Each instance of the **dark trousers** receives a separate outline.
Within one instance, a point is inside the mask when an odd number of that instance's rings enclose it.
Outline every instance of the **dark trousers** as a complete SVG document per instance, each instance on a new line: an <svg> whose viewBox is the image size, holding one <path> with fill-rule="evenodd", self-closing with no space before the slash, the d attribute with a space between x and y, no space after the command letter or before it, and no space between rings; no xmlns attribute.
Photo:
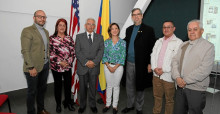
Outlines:
<svg viewBox="0 0 220 114"><path fill-rule="evenodd" d="M95 75L91 75L88 73L84 75L79 75L79 83L80 87L79 85L80 99L80 108L85 108L87 103L87 88L89 87L88 93L89 95L89 106L92 107L96 107L96 85L97 77L99 76Z"/></svg>
<svg viewBox="0 0 220 114"><path fill-rule="evenodd" d="M126 85L127 101L127 107L130 108L134 106L135 105L136 110L141 111L144 104L144 91L136 91L136 77L135 64L130 62L127 62L126 71Z"/></svg>
<svg viewBox="0 0 220 114"><path fill-rule="evenodd" d="M35 77L30 76L30 73L28 72L24 72L25 76L26 74L27 86L28 86L27 93L27 114L34 114L36 113L35 106L35 99L36 97L37 107L37 111L39 112L43 110L44 110L44 98L47 87L47 82L49 70L49 63L46 63L43 68L41 72L38 72L37 76Z"/></svg>
<svg viewBox="0 0 220 114"><path fill-rule="evenodd" d="M53 70L51 70L53 75L54 81L54 92L55 98L57 105L61 105L62 91L62 76L64 80L64 90L65 98L64 102L65 104L69 104L71 101L71 85L72 75L72 71L70 68L69 71L62 72L58 72Z"/></svg>
<svg viewBox="0 0 220 114"><path fill-rule="evenodd" d="M204 91L198 91L185 88L185 89L178 88L176 92L176 97L175 101L174 114L203 114L203 109L205 108L206 100L206 92Z"/></svg>

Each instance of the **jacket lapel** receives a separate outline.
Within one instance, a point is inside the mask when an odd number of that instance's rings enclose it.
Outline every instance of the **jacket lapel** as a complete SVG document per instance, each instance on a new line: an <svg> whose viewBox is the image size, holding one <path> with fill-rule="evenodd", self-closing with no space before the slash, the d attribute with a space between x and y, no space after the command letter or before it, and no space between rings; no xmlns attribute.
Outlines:
<svg viewBox="0 0 220 114"><path fill-rule="evenodd" d="M86 31L83 35L83 39L84 41L83 42L88 44L86 45L90 45L89 42L87 34L87 33Z"/></svg>
<svg viewBox="0 0 220 114"><path fill-rule="evenodd" d="M94 45L97 41L97 34L95 33L93 33L94 37L93 35L93 41L92 45Z"/></svg>
<svg viewBox="0 0 220 114"><path fill-rule="evenodd" d="M142 24L141 24L136 36L135 40L139 39L142 34L143 30L141 29L143 29Z"/></svg>
<svg viewBox="0 0 220 114"><path fill-rule="evenodd" d="M97 43L97 38L98 38L97 34L93 32L93 42L91 46L95 45L96 41ZM87 34L87 32L85 32L83 37L86 43L88 43L88 45L90 45L89 42Z"/></svg>
<svg viewBox="0 0 220 114"><path fill-rule="evenodd" d="M32 26L34 30L37 35L37 36L42 38L42 37L36 26L33 24Z"/></svg>
<svg viewBox="0 0 220 114"><path fill-rule="evenodd" d="M38 37L36 38L39 38L43 44L43 39L40 33L35 25L33 24L32 26L34 30ZM46 35L46 32L45 33Z"/></svg>

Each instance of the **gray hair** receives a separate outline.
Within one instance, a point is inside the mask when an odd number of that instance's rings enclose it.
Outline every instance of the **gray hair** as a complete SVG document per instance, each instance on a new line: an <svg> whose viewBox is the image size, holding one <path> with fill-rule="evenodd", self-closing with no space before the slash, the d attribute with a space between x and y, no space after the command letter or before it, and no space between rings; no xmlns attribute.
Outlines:
<svg viewBox="0 0 220 114"><path fill-rule="evenodd" d="M199 25L200 29L203 29L203 24L200 20L196 19L192 19L194 20L189 21L187 25L187 30L189 25L189 24L193 22L197 22Z"/></svg>
<svg viewBox="0 0 220 114"><path fill-rule="evenodd" d="M140 8L134 8L132 11L132 15L134 11L139 10L141 14L143 14Z"/></svg>
<svg viewBox="0 0 220 114"><path fill-rule="evenodd" d="M86 24L88 20L93 20L94 22L95 23L96 23L95 19L90 17L91 18L87 18L85 22L85 24Z"/></svg>

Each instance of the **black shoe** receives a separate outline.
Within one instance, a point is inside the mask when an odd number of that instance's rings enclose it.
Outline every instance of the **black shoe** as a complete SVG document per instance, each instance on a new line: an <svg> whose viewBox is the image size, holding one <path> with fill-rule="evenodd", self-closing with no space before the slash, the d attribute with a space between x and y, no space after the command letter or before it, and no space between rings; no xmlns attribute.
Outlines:
<svg viewBox="0 0 220 114"><path fill-rule="evenodd" d="M75 109L73 105L72 104L68 104L67 106L70 111L75 111Z"/></svg>
<svg viewBox="0 0 220 114"><path fill-rule="evenodd" d="M63 102L64 108L65 108L69 107L67 108L71 111L75 111L75 109L71 103L67 103Z"/></svg>
<svg viewBox="0 0 220 114"><path fill-rule="evenodd" d="M78 113L83 113L85 110L85 108L79 108L78 111Z"/></svg>
<svg viewBox="0 0 220 114"><path fill-rule="evenodd" d="M115 108L113 108L113 114L117 114L118 110Z"/></svg>
<svg viewBox="0 0 220 114"><path fill-rule="evenodd" d="M57 113L60 113L61 111L62 110L60 105L57 105L56 110Z"/></svg>
<svg viewBox="0 0 220 114"><path fill-rule="evenodd" d="M98 111L96 107L90 107L93 113L97 113Z"/></svg>
<svg viewBox="0 0 220 114"><path fill-rule="evenodd" d="M104 107L102 111L104 113L108 111L109 109L109 107Z"/></svg>
<svg viewBox="0 0 220 114"><path fill-rule="evenodd" d="M104 104L103 100L104 99L100 98L98 100L97 98L97 103L102 104Z"/></svg>
<svg viewBox="0 0 220 114"><path fill-rule="evenodd" d="M137 114L143 114L142 110L140 111L136 110Z"/></svg>
<svg viewBox="0 0 220 114"><path fill-rule="evenodd" d="M134 110L134 107L128 108L127 107L125 108L120 112L125 113L127 113L132 110Z"/></svg>

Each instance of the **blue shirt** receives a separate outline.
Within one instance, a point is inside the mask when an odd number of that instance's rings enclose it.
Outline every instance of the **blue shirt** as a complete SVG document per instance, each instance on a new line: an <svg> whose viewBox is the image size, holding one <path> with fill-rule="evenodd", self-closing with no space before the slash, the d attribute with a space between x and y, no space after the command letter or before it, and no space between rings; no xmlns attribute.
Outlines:
<svg viewBox="0 0 220 114"><path fill-rule="evenodd" d="M110 63L114 63L122 65L124 65L125 61L126 53L126 42L123 40L119 38L118 42L115 45L112 41L112 39L107 39L104 43L105 48L104 49L104 54L102 59L102 63L106 63L106 62Z"/></svg>
<svg viewBox="0 0 220 114"><path fill-rule="evenodd" d="M135 63L135 59L134 46L134 41L137 35L138 31L140 27L140 25L136 26L134 25L131 37L128 49L128 56L127 60L130 62Z"/></svg>

